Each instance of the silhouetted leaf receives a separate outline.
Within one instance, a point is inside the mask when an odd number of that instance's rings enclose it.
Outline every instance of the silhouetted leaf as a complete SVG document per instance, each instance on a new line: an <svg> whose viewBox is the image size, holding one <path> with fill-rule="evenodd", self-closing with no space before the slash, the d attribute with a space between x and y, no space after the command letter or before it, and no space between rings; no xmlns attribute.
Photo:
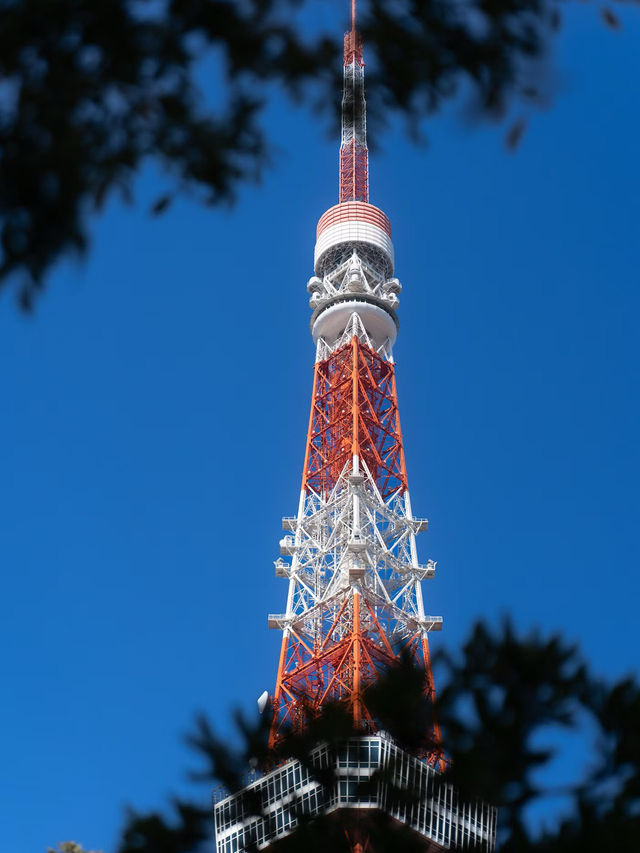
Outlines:
<svg viewBox="0 0 640 853"><path fill-rule="evenodd" d="M619 19L612 10L605 6L601 11L601 15L603 20L608 27L613 30L617 30L621 29L621 23Z"/></svg>
<svg viewBox="0 0 640 853"><path fill-rule="evenodd" d="M561 29L562 25L562 14L560 10L556 8L551 10L550 17L550 25L553 30L557 32Z"/></svg>
<svg viewBox="0 0 640 853"><path fill-rule="evenodd" d="M513 151L518 147L522 139L527 126L526 119L520 118L513 123L506 134L505 141L507 148Z"/></svg>
<svg viewBox="0 0 640 853"><path fill-rule="evenodd" d="M152 215L156 216L161 214L165 212L173 202L173 195L169 194L165 194L157 199L153 204L150 211Z"/></svg>

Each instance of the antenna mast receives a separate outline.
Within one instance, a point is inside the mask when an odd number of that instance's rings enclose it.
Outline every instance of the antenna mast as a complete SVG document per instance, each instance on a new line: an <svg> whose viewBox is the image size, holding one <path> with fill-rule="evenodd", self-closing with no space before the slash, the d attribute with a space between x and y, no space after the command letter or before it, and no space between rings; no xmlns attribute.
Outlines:
<svg viewBox="0 0 640 853"><path fill-rule="evenodd" d="M342 127L339 166L339 202L356 201L369 202L368 184L368 153L366 137L366 106L364 90L364 67L361 35L356 31L356 0L351 0L351 29L344 35L344 66L342 112Z"/></svg>

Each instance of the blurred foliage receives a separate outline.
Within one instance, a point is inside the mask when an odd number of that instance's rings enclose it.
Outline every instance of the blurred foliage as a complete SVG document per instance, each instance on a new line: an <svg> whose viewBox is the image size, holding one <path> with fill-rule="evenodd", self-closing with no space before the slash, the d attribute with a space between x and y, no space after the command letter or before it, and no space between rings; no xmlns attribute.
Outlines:
<svg viewBox="0 0 640 853"><path fill-rule="evenodd" d="M87 252L88 222L114 192L130 200L136 176L145 163L152 160L166 172L167 188L151 207L153 215L166 211L176 193L189 192L207 205L233 201L241 182L258 179L269 161L270 147L261 119L274 85L323 109L336 120L339 101L341 39L304 33L305 0L0 0L0 286L14 282L22 309L30 310L50 268L62 256ZM366 41L370 107L381 123L390 112L400 111L416 134L423 119L462 91L472 99L474 115L503 120L511 103L538 104L547 96L537 85L536 70L560 24L564 0L371 0L362 4L359 25ZM221 71L212 84L213 96L198 85L197 73L206 57L213 57ZM516 146L526 125L520 116L507 134L507 144ZM601 8L602 20L614 30L620 22L609 7Z"/></svg>
<svg viewBox="0 0 640 853"><path fill-rule="evenodd" d="M424 699L424 674L405 659L367 690L367 703L380 725L404 749L423 755L433 748L428 736L435 714L442 728L447 760L445 778L457 787L463 799L479 798L498 807L499 850L505 853L572 853L611 850L621 853L637 852L640 831L640 685L630 678L610 684L592 675L577 650L558 637L518 636L509 624L493 631L479 622L458 655L443 652L435 656L441 690L435 707ZM215 734L205 717L200 717L188 741L205 765L192 778L211 786L222 783L227 791L238 791L246 785L248 768L268 768L287 758L297 758L324 787L326 800L336 780L332 770L314 764L313 749L320 741L336 751L353 730L349 715L343 706L331 706L301 734L290 733L275 755L267 749L269 714L251 722L238 713L235 720L244 746L237 750ZM143 815L129 812L118 853L193 853L212 838L212 815L205 798L203 805L176 801L172 820L158 813ZM298 811L299 829L277 846L288 853L350 849L345 832L350 826L347 810L312 818ZM558 728L566 736L579 734L584 744L576 779L556 789L552 763L563 747L561 736L556 747L540 745ZM367 826L375 852L420 849L413 834L378 811ZM249 790L244 801L249 813L262 814L262 803ZM415 792L395 789L392 796L402 803L415 803ZM561 794L568 806L549 810L548 797ZM529 809L537 803L534 814L547 813L545 821L537 825Z"/></svg>

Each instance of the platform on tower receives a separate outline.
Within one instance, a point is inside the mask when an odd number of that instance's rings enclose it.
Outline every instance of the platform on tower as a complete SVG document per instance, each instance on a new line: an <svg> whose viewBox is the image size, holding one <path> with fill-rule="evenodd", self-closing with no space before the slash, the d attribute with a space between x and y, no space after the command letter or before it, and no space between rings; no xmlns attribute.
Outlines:
<svg viewBox="0 0 640 853"><path fill-rule="evenodd" d="M454 787L442 780L442 774L428 763L401 749L384 733L349 738L337 749L331 750L325 745L317 745L311 756L314 768L332 768L336 781L328 791L300 761L293 759L252 781L241 790L230 795L220 792L214 797L214 811L217 853L239 853L253 844L260 850L273 845L296 830L299 814L309 817L335 814L337 819L357 810L381 811L418 834L424 841L424 850L453 849L473 849L491 852L495 847L497 809L480 801L462 801ZM392 790L398 788L408 791L410 796L394 800Z"/></svg>

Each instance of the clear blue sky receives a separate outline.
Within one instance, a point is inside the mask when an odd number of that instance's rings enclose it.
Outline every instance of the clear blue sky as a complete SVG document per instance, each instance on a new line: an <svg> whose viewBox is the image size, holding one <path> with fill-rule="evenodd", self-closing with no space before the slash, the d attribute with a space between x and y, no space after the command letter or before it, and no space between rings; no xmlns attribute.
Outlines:
<svg viewBox="0 0 640 853"><path fill-rule="evenodd" d="M189 758L179 738L202 708L224 729L233 705L252 709L257 695L274 685L279 636L266 630L266 613L283 609L286 583L273 578L282 515L296 512L314 356L308 328L306 281L311 272L315 222L336 199L337 144L310 115L277 101L269 113L270 131L281 152L260 188L245 188L235 210L204 210L182 199L159 221L146 214L160 184L151 171L142 177L136 208L113 203L95 228L92 254L87 264L59 266L32 319L18 315L7 293L0 301L0 510L2 703L0 713L0 853L38 853L66 838L112 853L126 802L142 809L162 806L169 792L190 790L182 775ZM399 128L390 130L371 164L371 199L391 217L402 294L396 359L402 420L414 511L431 519L430 532L419 541L421 557L438 559L436 579L425 585L427 608L446 622L434 645L458 645L478 616L494 622L508 611L521 627L539 626L578 641L598 672L615 676L638 668L638 484L640 480L638 376L639 248L638 15L630 8L621 34L605 31L593 6L573 9L556 51L561 86L552 111L536 116L517 155L506 154L497 130L468 131L452 117L432 122L428 150L412 147Z"/></svg>

